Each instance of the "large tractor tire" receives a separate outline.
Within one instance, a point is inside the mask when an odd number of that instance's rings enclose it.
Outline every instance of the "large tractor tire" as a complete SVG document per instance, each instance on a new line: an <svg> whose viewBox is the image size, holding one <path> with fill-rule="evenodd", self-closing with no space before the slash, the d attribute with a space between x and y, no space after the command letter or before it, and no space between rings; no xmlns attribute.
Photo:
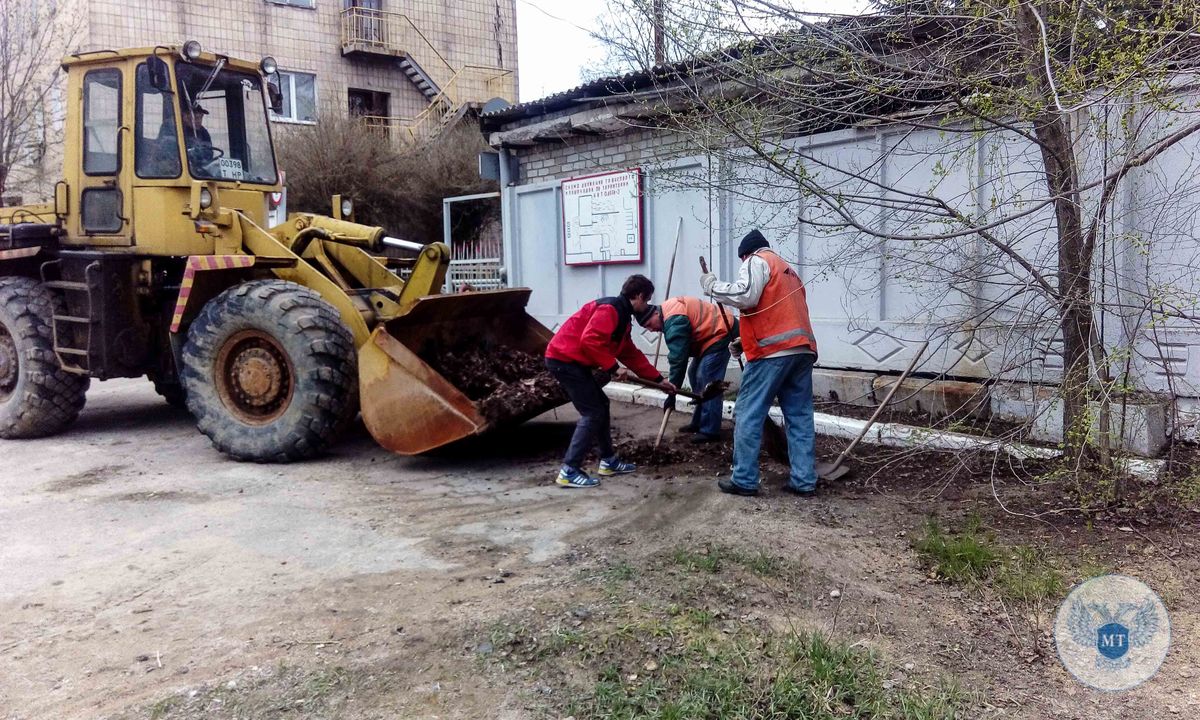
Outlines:
<svg viewBox="0 0 1200 720"><path fill-rule="evenodd" d="M352 336L335 309L312 290L283 280L262 280L234 286L209 302L190 328L184 349L181 378L188 406L200 429L220 451L239 460L261 462L289 462L313 457L326 450L356 406L357 358Z"/></svg>
<svg viewBox="0 0 1200 720"><path fill-rule="evenodd" d="M52 323L56 300L50 291L34 280L23 277L0 277L0 439L23 439L44 437L60 433L76 420L85 403L90 380L87 376L69 373L63 370L54 351Z"/></svg>

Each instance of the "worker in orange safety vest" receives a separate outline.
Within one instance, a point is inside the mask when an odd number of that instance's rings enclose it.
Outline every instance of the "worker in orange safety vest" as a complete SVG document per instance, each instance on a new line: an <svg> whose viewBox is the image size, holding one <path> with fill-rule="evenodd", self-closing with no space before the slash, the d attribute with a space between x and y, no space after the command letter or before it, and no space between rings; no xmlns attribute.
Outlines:
<svg viewBox="0 0 1200 720"><path fill-rule="evenodd" d="M737 252L742 262L736 282L720 282L712 272L701 276L702 289L716 301L741 310L740 343L747 360L735 406L734 465L731 479L718 481L719 488L726 493L751 496L759 491L759 461L764 421L773 401L777 398L783 414L791 466L787 490L801 496L812 496L816 487L812 370L817 357L817 345L809 314L803 282L792 266L775 252L757 228L743 237Z"/></svg>
<svg viewBox="0 0 1200 720"><path fill-rule="evenodd" d="M668 380L676 386L681 386L686 375L693 392L699 393L711 383L724 380L731 356L729 348L731 341L737 337L739 319L731 312L716 304L697 297L679 296L667 300L655 310L659 313L669 366ZM719 395L695 405L691 422L681 428L681 432L694 433L692 442L696 444L710 443L720 439L723 404L723 398ZM664 406L674 408L675 396L671 395Z"/></svg>

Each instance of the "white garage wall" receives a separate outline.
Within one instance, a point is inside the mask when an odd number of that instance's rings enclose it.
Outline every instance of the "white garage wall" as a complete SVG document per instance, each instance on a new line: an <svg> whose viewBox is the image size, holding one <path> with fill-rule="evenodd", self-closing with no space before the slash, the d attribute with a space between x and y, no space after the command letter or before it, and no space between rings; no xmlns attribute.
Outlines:
<svg viewBox="0 0 1200 720"><path fill-rule="evenodd" d="M640 131L633 146L627 137L581 139L573 152L570 140L551 151L535 148L512 150L524 181L504 189L506 256L510 285L534 288L529 310L552 329L589 300L616 293L627 274L639 272L654 278L663 299L678 222L683 222L672 294L700 294L697 256L704 254L722 279L731 279L737 270L736 245L745 231L758 226L784 256L796 264L805 280L823 367L891 371L903 369L926 338L933 346L919 370L963 378L1005 377L1036 382L1056 381L1062 365L1053 314L1043 299L1009 299L1028 276L1019 266L970 236L931 249L896 240L877 240L839 223L827 207L750 164L709 166L706 157L677 159L665 166L656 164L648 135ZM1108 243L1095 271L1112 311L1102 322L1106 344L1128 361L1142 389L1200 397L1200 333L1192 319L1155 319L1145 310L1146 298L1200 317L1200 167L1200 141L1193 137L1152 165L1130 175L1104 225ZM933 194L986 220L1002 211L1010 215L1045 194L1038 151L1016 135L949 135L936 131L848 130L790 141L815 159L810 171L845 195L883 193L867 180L876 179L897 189ZM563 263L559 183L563 178L630 167L644 168L644 263L567 268ZM1048 206L1004 227L1005 239L1039 267L1052 269L1057 261ZM939 229L925 217L898 207L886 212L872 209L862 214L880 228L902 233ZM981 322L973 317L998 300L1003 306ZM830 168L850 171L863 177L857 180ZM1099 174L1094 162L1084 162L1086 171Z"/></svg>

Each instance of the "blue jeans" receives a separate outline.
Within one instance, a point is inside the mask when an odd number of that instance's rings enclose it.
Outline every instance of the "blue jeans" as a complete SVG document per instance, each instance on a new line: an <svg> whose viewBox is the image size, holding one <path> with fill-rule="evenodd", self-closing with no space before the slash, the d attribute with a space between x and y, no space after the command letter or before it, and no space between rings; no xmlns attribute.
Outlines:
<svg viewBox="0 0 1200 720"><path fill-rule="evenodd" d="M688 379L693 392L699 394L709 383L724 380L731 356L727 344L720 349L714 349L698 358L692 358L688 371ZM695 406L691 425L697 428L699 433L710 436L720 435L724 397L718 396Z"/></svg>
<svg viewBox="0 0 1200 720"><path fill-rule="evenodd" d="M784 416L790 463L790 486L803 492L816 487L815 456L815 435L812 387L812 373L815 357L810 353L751 361L747 364L735 406L735 433L733 483L743 488L756 489L759 485L759 461L764 422L772 401L777 397Z"/></svg>

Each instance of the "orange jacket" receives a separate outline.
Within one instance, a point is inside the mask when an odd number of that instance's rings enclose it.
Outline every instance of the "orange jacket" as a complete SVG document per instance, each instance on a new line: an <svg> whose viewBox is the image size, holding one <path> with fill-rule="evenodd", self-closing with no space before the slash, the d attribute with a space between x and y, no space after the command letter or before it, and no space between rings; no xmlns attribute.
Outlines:
<svg viewBox="0 0 1200 720"><path fill-rule="evenodd" d="M736 323L736 318L730 317L727 310L727 321L722 321L717 305L694 297L681 296L663 301L662 308L664 323L673 316L685 316L691 329L690 352L691 357L698 357L729 334L726 323Z"/></svg>
<svg viewBox="0 0 1200 720"><path fill-rule="evenodd" d="M754 253L769 264L770 277L755 308L742 312L740 334L747 359L753 361L785 350L806 347L816 354L817 345L808 310L804 285L798 275L789 264L774 252L765 248Z"/></svg>

